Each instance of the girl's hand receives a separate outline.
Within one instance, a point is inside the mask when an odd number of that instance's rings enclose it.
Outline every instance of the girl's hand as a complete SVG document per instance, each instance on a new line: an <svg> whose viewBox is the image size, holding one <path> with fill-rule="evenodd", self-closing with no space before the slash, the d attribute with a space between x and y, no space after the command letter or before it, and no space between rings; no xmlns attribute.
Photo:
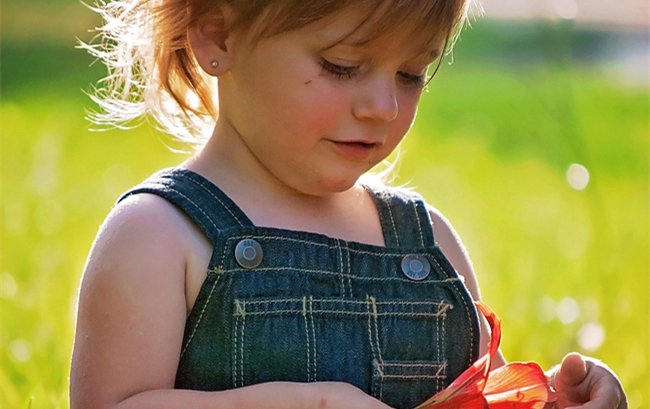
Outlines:
<svg viewBox="0 0 650 409"><path fill-rule="evenodd" d="M596 359L584 357L576 353L571 353L566 356L557 370L551 374L552 383L558 394L558 400L553 404L549 404L546 408L562 409L572 407L580 407L586 409L627 409L627 400L623 389L616 375L605 365Z"/></svg>

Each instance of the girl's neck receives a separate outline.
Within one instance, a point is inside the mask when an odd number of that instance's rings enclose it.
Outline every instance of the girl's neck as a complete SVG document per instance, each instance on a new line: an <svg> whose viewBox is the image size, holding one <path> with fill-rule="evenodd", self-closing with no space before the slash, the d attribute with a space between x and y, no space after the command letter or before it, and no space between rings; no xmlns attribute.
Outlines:
<svg viewBox="0 0 650 409"><path fill-rule="evenodd" d="M364 187L358 184L345 191L321 195L310 195L293 189L259 168L260 163L251 163L249 156L232 149L232 144L217 143L218 139L213 137L199 153L185 163L185 167L202 175L220 188L234 201L256 226L313 232L345 240L384 246L383 234L377 210L371 197Z"/></svg>

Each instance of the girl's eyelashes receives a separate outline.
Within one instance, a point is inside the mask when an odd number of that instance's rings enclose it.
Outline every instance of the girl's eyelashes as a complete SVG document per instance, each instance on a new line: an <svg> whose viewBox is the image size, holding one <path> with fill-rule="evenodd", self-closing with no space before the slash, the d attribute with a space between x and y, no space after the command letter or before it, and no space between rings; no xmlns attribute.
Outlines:
<svg viewBox="0 0 650 409"><path fill-rule="evenodd" d="M333 63L329 61L324 58L319 59L319 63L325 73L329 74L339 79L343 78L344 76L350 79L358 72L360 66L345 66Z"/></svg>
<svg viewBox="0 0 650 409"><path fill-rule="evenodd" d="M351 66L347 66L333 63L324 58L320 58L319 64L325 73L334 77L337 79L345 79L343 78L351 79L360 72L361 66L359 65ZM419 74L412 74L405 71L398 71L397 74L399 80L402 84L416 88L424 88L427 81L427 73Z"/></svg>
<svg viewBox="0 0 650 409"><path fill-rule="evenodd" d="M427 73L421 74L411 74L400 70L397 74L405 85L407 85L419 88L424 88L427 81Z"/></svg>

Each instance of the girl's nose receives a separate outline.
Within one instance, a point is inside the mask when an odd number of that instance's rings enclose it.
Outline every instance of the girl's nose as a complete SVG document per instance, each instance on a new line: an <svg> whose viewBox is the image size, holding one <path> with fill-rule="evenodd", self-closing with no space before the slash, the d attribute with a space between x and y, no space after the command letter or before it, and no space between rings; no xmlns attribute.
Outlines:
<svg viewBox="0 0 650 409"><path fill-rule="evenodd" d="M383 122L390 122L396 118L398 113L398 108L395 79L393 78L385 78L388 76L378 76L373 80L368 82L362 86L362 90L359 95L353 106L353 115L360 120L371 120Z"/></svg>

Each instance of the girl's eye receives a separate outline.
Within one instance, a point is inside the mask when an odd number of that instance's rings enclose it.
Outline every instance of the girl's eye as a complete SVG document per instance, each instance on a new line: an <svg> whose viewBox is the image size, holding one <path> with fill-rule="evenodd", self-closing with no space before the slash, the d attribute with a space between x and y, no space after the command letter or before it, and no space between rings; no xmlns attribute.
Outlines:
<svg viewBox="0 0 650 409"><path fill-rule="evenodd" d="M417 74L411 74L400 70L397 74L400 79L404 84L419 88L424 88L427 80L427 74L415 75Z"/></svg>
<svg viewBox="0 0 650 409"><path fill-rule="evenodd" d="M360 66L344 66L333 63L323 58L321 58L319 63L324 71L338 79L342 79L344 76L350 79L358 72Z"/></svg>

